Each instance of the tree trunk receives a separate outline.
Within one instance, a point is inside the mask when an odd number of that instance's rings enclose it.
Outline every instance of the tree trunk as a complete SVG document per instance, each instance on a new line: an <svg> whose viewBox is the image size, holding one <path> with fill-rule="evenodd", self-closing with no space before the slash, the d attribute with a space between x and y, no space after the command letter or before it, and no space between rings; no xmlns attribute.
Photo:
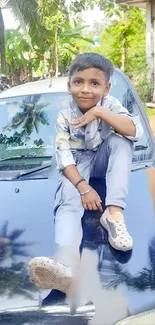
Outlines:
<svg viewBox="0 0 155 325"><path fill-rule="evenodd" d="M59 66L58 57L58 31L56 27L55 34L55 77L58 77L58 71L59 67L57 66Z"/></svg>
<svg viewBox="0 0 155 325"><path fill-rule="evenodd" d="M6 67L5 52L5 44L4 29L4 23L2 14L2 10L0 6L0 46L1 62L1 67L2 73L6 74Z"/></svg>
<svg viewBox="0 0 155 325"><path fill-rule="evenodd" d="M121 67L120 67L122 70L123 72L125 70L126 56L126 41L125 36L122 41L121 56Z"/></svg>

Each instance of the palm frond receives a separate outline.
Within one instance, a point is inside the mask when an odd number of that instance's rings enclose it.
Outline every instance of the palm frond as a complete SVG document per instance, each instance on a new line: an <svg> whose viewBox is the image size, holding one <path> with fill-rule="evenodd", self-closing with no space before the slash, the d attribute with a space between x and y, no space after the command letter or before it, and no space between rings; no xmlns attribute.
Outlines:
<svg viewBox="0 0 155 325"><path fill-rule="evenodd" d="M8 221L5 221L0 231L0 237L7 237L8 227Z"/></svg>
<svg viewBox="0 0 155 325"><path fill-rule="evenodd" d="M30 102L34 105L36 105L40 99L41 98L41 94L38 94L30 96Z"/></svg>
<svg viewBox="0 0 155 325"><path fill-rule="evenodd" d="M65 50L66 49L73 54L76 55L76 51L75 51L71 48L70 48L67 46L65 46Z"/></svg>
<svg viewBox="0 0 155 325"><path fill-rule="evenodd" d="M15 257L15 256L19 256L28 257L29 255L30 254L26 251L21 249L15 248L17 247L12 246L11 253L11 255Z"/></svg>
<svg viewBox="0 0 155 325"><path fill-rule="evenodd" d="M3 129L4 131L12 129L16 129L17 128L21 125L23 124L25 117L25 113L23 112L20 112L16 113L15 117L14 115L10 123L7 124Z"/></svg>
<svg viewBox="0 0 155 325"><path fill-rule="evenodd" d="M24 262L21 262L17 263L12 263L12 264L9 268L10 271L12 271L16 272L21 271L24 267L25 263L24 265Z"/></svg>
<svg viewBox="0 0 155 325"><path fill-rule="evenodd" d="M25 231L25 229L16 229L7 237L12 241L14 241L18 239Z"/></svg>
<svg viewBox="0 0 155 325"><path fill-rule="evenodd" d="M151 267L154 271L155 273L155 237L153 237L149 245L148 254L149 252L149 262Z"/></svg>
<svg viewBox="0 0 155 325"><path fill-rule="evenodd" d="M27 274L27 276L23 278L22 274L24 273L15 270L15 264L14 266L14 270L11 265L11 267L4 267L6 268L0 267L0 294L8 294L9 297L12 297L16 295L22 295L31 299L33 299L33 298L30 292L36 292L37 290L35 286L33 285L28 276ZM23 264L23 268L22 272L23 271L25 267ZM18 262L17 266L19 264Z"/></svg>
<svg viewBox="0 0 155 325"><path fill-rule="evenodd" d="M85 37L81 37L82 40L84 40L89 43L94 45L95 44L93 40Z"/></svg>
<svg viewBox="0 0 155 325"><path fill-rule="evenodd" d="M50 125L50 124L47 114L43 111L41 112L40 112L39 116L40 122L44 125Z"/></svg>
<svg viewBox="0 0 155 325"><path fill-rule="evenodd" d="M36 106L35 104L35 111L38 112L39 112L51 104L48 102L43 102L45 103L40 103L39 105L38 102Z"/></svg>
<svg viewBox="0 0 155 325"><path fill-rule="evenodd" d="M34 119L34 124L33 122L36 132L39 133L39 121L35 120Z"/></svg>
<svg viewBox="0 0 155 325"><path fill-rule="evenodd" d="M45 43L46 39L46 31L41 22L40 16L38 10L38 5L36 0L5 0L4 4L6 8L10 8L13 13L15 18L19 21L22 28L24 32L27 37L27 39L32 48L33 48L32 44L34 40L39 43Z"/></svg>
<svg viewBox="0 0 155 325"><path fill-rule="evenodd" d="M26 25L24 17L20 9L19 1L13 0L5 0L4 3L5 7L11 9L16 20L19 21L21 27L26 37L27 41L30 46L31 50L33 50L33 48L30 35L29 34L27 29L27 25Z"/></svg>
<svg viewBox="0 0 155 325"><path fill-rule="evenodd" d="M13 243L14 247L18 248L27 247L35 245L35 243L31 242L26 243L28 242L16 242L18 243L15 242Z"/></svg>
<svg viewBox="0 0 155 325"><path fill-rule="evenodd" d="M25 130L28 135L30 135L33 131L34 127L33 118L30 114L30 117L28 114L25 120L23 125L23 129Z"/></svg>
<svg viewBox="0 0 155 325"><path fill-rule="evenodd" d="M142 291L150 289L151 290L155 290L155 275L153 271L151 269L143 268L139 273L137 276L133 277L133 289L136 289L136 291Z"/></svg>

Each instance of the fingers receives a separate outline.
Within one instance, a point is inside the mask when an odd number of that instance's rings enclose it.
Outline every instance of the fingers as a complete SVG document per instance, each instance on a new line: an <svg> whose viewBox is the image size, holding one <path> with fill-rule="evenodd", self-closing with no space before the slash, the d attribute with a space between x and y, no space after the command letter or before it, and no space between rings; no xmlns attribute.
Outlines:
<svg viewBox="0 0 155 325"><path fill-rule="evenodd" d="M88 203L87 202L88 210L93 210L92 202Z"/></svg>
<svg viewBox="0 0 155 325"><path fill-rule="evenodd" d="M100 203L102 203L101 199L98 199L96 202L96 204L100 212L103 212L102 204Z"/></svg>
<svg viewBox="0 0 155 325"><path fill-rule="evenodd" d="M83 203L83 206L85 210L94 210L98 209L95 205L96 209L93 208L93 206L92 201L91 203L89 202L85 203Z"/></svg>
<svg viewBox="0 0 155 325"><path fill-rule="evenodd" d="M103 209L101 203L99 207L98 207L100 212L103 212Z"/></svg>
<svg viewBox="0 0 155 325"><path fill-rule="evenodd" d="M103 212L103 209L101 203L102 202L99 198L97 201L91 202L86 202L88 203L84 202L86 203L83 202L83 206L85 210L90 210L90 211L94 210L95 211L100 210L98 211Z"/></svg>
<svg viewBox="0 0 155 325"><path fill-rule="evenodd" d="M85 203L83 203L83 208L86 210L88 210L87 204Z"/></svg>
<svg viewBox="0 0 155 325"><path fill-rule="evenodd" d="M82 116L82 117L71 123L74 125L80 124L81 123L85 120L85 116Z"/></svg>
<svg viewBox="0 0 155 325"><path fill-rule="evenodd" d="M80 128L86 125L88 123L85 121L76 125L74 125L75 129L78 128Z"/></svg>
<svg viewBox="0 0 155 325"><path fill-rule="evenodd" d="M96 210L94 211L98 210L98 207L95 201L94 203L93 201L92 206L93 210Z"/></svg>
<svg viewBox="0 0 155 325"><path fill-rule="evenodd" d="M86 118L82 117L82 118L74 122L73 123L73 124L75 128L79 128L87 124L88 122Z"/></svg>

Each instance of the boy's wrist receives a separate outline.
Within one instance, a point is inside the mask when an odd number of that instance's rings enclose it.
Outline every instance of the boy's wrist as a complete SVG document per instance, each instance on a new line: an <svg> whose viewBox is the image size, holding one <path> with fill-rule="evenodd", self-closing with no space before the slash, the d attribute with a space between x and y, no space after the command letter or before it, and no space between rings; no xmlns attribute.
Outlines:
<svg viewBox="0 0 155 325"><path fill-rule="evenodd" d="M87 191L90 187L90 186L86 181L82 181L84 182L79 183L77 187L77 189L79 192L83 192Z"/></svg>
<svg viewBox="0 0 155 325"><path fill-rule="evenodd" d="M94 109L94 111L96 118L101 118L101 114L103 117L103 106L96 106Z"/></svg>

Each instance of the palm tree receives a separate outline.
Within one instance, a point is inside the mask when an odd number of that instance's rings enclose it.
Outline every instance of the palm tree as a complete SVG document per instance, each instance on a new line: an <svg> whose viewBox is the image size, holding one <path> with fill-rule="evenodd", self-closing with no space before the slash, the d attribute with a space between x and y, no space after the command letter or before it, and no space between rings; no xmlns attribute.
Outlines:
<svg viewBox="0 0 155 325"><path fill-rule="evenodd" d="M34 243L30 243L18 241L19 237L25 232L25 229L16 229L10 232L8 230L8 221L5 221L0 231L0 263L2 263L6 258L10 258L14 260L16 256L29 256L29 254L25 247L28 247L34 245Z"/></svg>
<svg viewBox="0 0 155 325"><path fill-rule="evenodd" d="M4 0L4 8L7 8L11 10L16 20L19 21L20 26L22 29L29 42L29 44L33 46L33 40L36 45L37 40L39 45L39 48L41 43L43 44L46 40L45 34L47 33L41 22L41 21L38 9L38 4L36 0Z"/></svg>
<svg viewBox="0 0 155 325"><path fill-rule="evenodd" d="M47 115L43 110L43 108L49 104L46 103L42 104L38 104L39 98L40 100L41 95L32 95L26 97L20 107L21 111L17 112L16 114L8 125L4 127L4 130L9 130L16 129L22 126L23 129L27 135L30 135L33 131L34 128L38 134L39 128L40 124L45 125L50 125L49 120Z"/></svg>
<svg viewBox="0 0 155 325"><path fill-rule="evenodd" d="M0 295L7 294L10 298L15 295L24 295L25 298L33 299L31 292L36 292L36 287L32 283L29 278L27 270L27 265L23 262L15 262L15 257L20 256L25 257L30 255L25 248L34 244L30 243L19 241L19 237L26 231L23 229L15 229L10 232L8 230L8 221L5 221L0 231ZM8 258L12 258L12 262L10 266L3 266L3 262Z"/></svg>
<svg viewBox="0 0 155 325"><path fill-rule="evenodd" d="M1 63L2 73L6 73L5 51L4 28L4 24L2 12L2 9L10 9L12 12L16 20L19 21L20 28L22 29L27 40L30 46L30 47L32 51L34 46L33 43L38 44L41 52L41 48L43 49L46 43L46 39L45 34L46 34L45 29L41 23L40 17L38 11L38 5L36 0L0 0L0 43Z"/></svg>
<svg viewBox="0 0 155 325"><path fill-rule="evenodd" d="M151 241L148 249L149 263L149 267L145 267L141 270L139 272L136 276L131 275L127 270L125 266L117 262L114 257L112 258L109 250L108 249L108 245L101 249L98 249L99 259L98 269L100 274L101 282L102 282L104 287L113 288L117 288L119 285L124 283L128 288L138 291L151 290L155 290L155 237L153 237ZM103 249L104 249L103 255L104 259L100 258ZM106 250L108 250L107 252L106 254Z"/></svg>
<svg viewBox="0 0 155 325"><path fill-rule="evenodd" d="M15 295L22 295L27 298L32 299L33 299L32 292L36 292L38 290L37 289L30 280L27 271L27 266L22 262L18 263L14 263L13 262L11 266L0 267L0 295L2 295L7 294L9 298L11 298Z"/></svg>

